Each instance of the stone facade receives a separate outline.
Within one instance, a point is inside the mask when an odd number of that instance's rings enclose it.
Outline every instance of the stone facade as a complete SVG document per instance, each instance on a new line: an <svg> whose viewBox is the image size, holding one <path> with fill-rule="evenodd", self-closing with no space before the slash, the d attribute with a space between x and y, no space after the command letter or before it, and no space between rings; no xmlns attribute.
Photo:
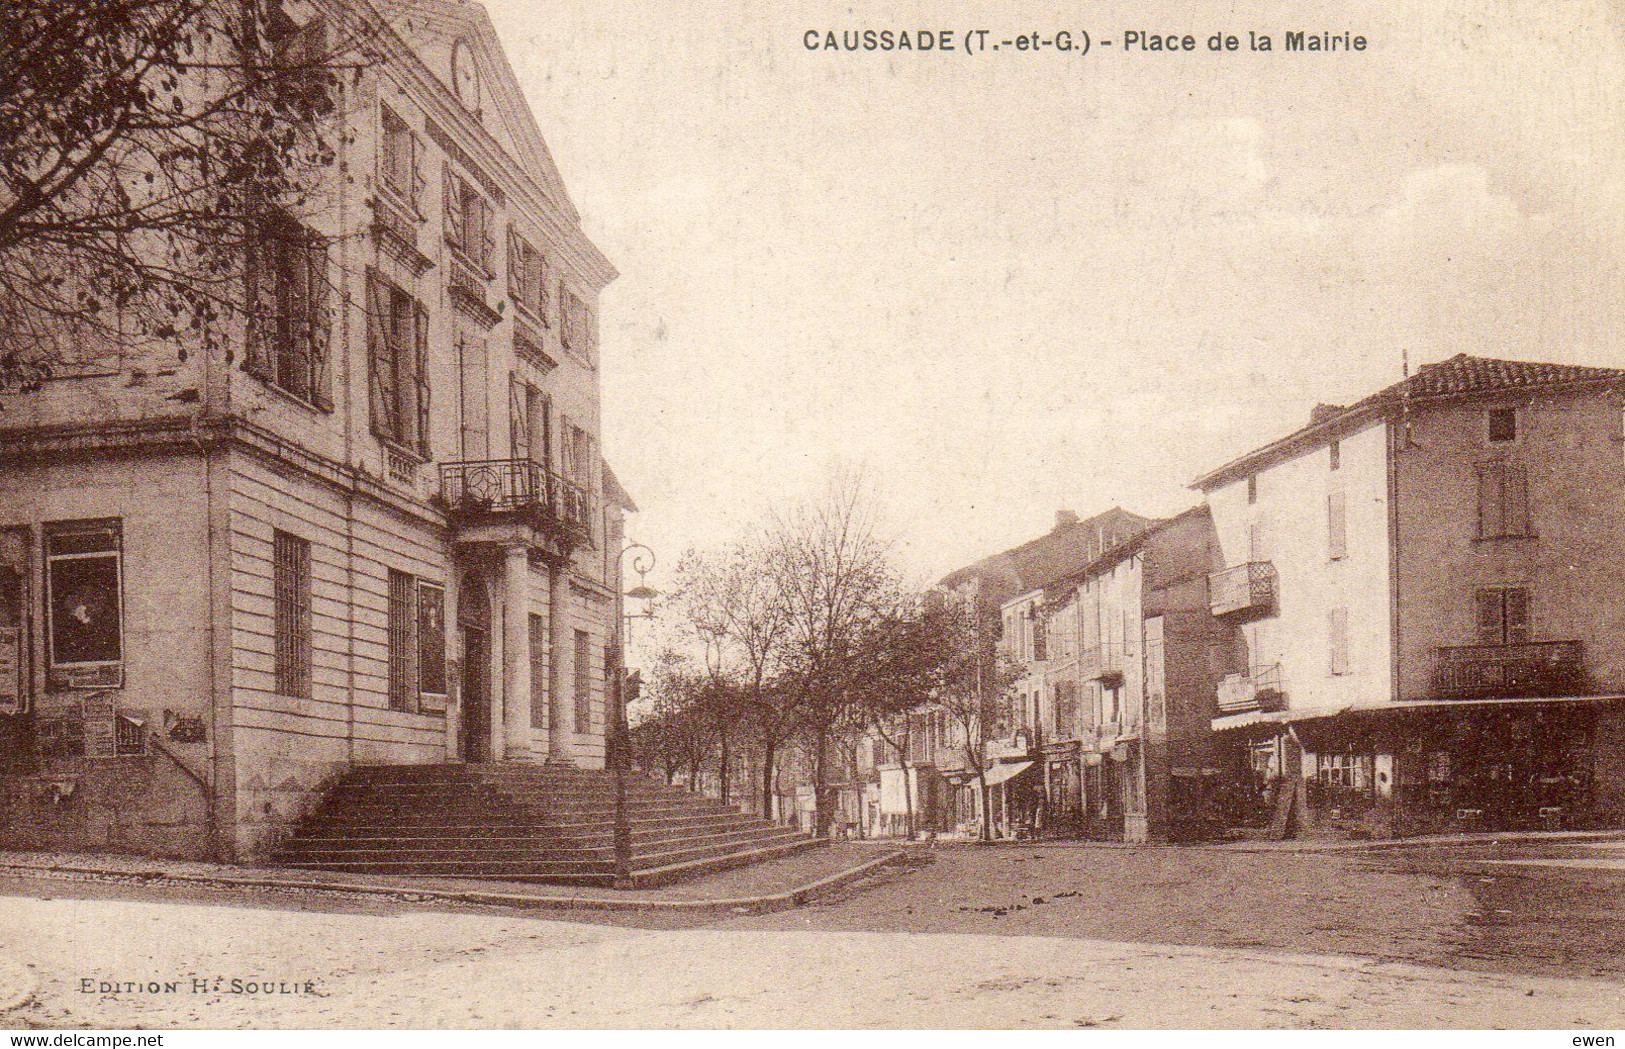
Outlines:
<svg viewBox="0 0 1625 1049"><path fill-rule="evenodd" d="M616 656L622 514L631 504L600 460L597 297L616 273L586 237L484 13L474 4L412 0L395 6L412 16L373 25L381 57L341 87L342 152L300 223L325 242L324 361L315 382L286 382L240 331L184 354L161 346L114 357L117 363L62 371L39 392L5 396L0 423L0 643L15 652L13 713L0 713L0 841L12 846L109 848L188 856L258 857L288 831L337 772L359 763L416 763L463 759L554 760L601 768ZM339 18L337 3L288 5L302 19Z"/></svg>

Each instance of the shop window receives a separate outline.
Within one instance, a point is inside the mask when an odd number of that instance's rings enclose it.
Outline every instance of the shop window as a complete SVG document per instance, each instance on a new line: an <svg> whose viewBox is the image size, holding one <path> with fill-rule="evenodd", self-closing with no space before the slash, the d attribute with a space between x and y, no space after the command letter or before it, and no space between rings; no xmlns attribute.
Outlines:
<svg viewBox="0 0 1625 1049"><path fill-rule="evenodd" d="M117 521L58 523L46 527L46 559L49 623L49 656L52 667L88 667L119 663L122 659L122 561L121 523Z"/></svg>
<svg viewBox="0 0 1625 1049"><path fill-rule="evenodd" d="M274 647L276 690L281 696L310 697L312 686L311 549L308 541L279 530L273 533Z"/></svg>

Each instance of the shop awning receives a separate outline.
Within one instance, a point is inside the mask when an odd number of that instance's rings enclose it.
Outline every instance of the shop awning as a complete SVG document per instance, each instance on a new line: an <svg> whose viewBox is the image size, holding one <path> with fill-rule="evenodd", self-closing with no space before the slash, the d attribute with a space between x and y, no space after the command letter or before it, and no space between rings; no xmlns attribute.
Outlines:
<svg viewBox="0 0 1625 1049"><path fill-rule="evenodd" d="M1003 783L1023 773L1032 767L1033 761L1021 761L1019 762L998 764L987 770L985 777L985 784L990 787Z"/></svg>
<svg viewBox="0 0 1625 1049"><path fill-rule="evenodd" d="M1216 732L1244 729L1264 725L1277 725L1285 723L1288 719L1288 713L1282 712L1247 711L1246 712L1218 717L1212 720L1211 727Z"/></svg>

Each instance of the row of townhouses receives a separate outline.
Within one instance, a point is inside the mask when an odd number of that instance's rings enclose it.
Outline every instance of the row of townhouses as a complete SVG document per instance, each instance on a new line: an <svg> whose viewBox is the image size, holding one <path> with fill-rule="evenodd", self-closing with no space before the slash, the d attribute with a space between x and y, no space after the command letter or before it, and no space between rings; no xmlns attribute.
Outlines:
<svg viewBox="0 0 1625 1049"><path fill-rule="evenodd" d="M1386 837L1445 831L1625 825L1625 371L1455 356L1349 406L1317 405L1306 426L1199 476L1200 505L1158 521L1115 510L1084 521L1064 512L1049 535L946 576L939 587L980 611L1016 680L976 763L941 712L922 706L906 754L871 737L852 762L841 815L849 833L980 833L1087 836L1135 841L1188 839L1226 831Z"/></svg>
<svg viewBox="0 0 1625 1049"><path fill-rule="evenodd" d="M188 355L169 346L123 349L58 369L39 391L0 396L0 843L10 846L126 849L177 855L261 856L287 833L341 771L356 765L502 759L601 768L616 647L622 519L633 505L601 458L597 302L616 271L588 238L484 11L457 0L277 4L281 37L317 51L338 20L364 20L376 56L338 84L336 159L306 208L273 213L244 261L249 294L266 307L257 320Z"/></svg>

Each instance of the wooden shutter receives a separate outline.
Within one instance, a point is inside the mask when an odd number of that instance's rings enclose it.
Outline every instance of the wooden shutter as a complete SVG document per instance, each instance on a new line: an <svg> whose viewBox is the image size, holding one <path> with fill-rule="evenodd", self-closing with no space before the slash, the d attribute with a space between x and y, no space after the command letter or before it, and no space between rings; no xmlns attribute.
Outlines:
<svg viewBox="0 0 1625 1049"><path fill-rule="evenodd" d="M1527 476L1527 468L1521 463L1506 462L1502 464L1501 485L1503 521L1506 535L1525 536L1533 534L1530 517Z"/></svg>
<svg viewBox="0 0 1625 1049"><path fill-rule="evenodd" d="M1329 618L1330 666L1331 674L1346 674L1349 669L1348 612L1346 608L1335 608L1330 610Z"/></svg>
<svg viewBox="0 0 1625 1049"><path fill-rule="evenodd" d="M1502 464L1498 462L1485 462L1477 465L1479 538L1492 538L1506 534L1501 489Z"/></svg>
<svg viewBox="0 0 1625 1049"><path fill-rule="evenodd" d="M422 162L423 152L421 139L415 131L408 131L409 146L411 151L410 164L410 203L415 211L421 212L423 204L423 192L426 187L426 179L422 173Z"/></svg>
<svg viewBox="0 0 1625 1049"><path fill-rule="evenodd" d="M1328 494L1327 500L1328 522L1328 556L1332 559L1340 559L1346 556L1347 548L1346 500L1343 491L1335 491Z"/></svg>
<svg viewBox="0 0 1625 1049"><path fill-rule="evenodd" d="M261 222L256 225L247 248L245 275L246 337L244 369L262 380L270 381L274 376L273 337L276 313L275 290L275 255L269 223Z"/></svg>
<svg viewBox="0 0 1625 1049"><path fill-rule="evenodd" d="M1504 641L1503 603L1500 590L1484 589L1476 592L1476 626L1479 645L1501 645Z"/></svg>
<svg viewBox="0 0 1625 1049"><path fill-rule="evenodd" d="M516 375L510 375L509 414L510 457L516 459L531 459L531 446L530 423L528 408L527 386Z"/></svg>
<svg viewBox="0 0 1625 1049"><path fill-rule="evenodd" d="M533 422L533 450L538 461L547 469L553 469L552 452L553 413L550 397L544 393L538 397L538 419Z"/></svg>
<svg viewBox="0 0 1625 1049"><path fill-rule="evenodd" d="M375 435L393 439L397 432L395 425L395 406L391 393L394 387L393 364L390 354L389 330L383 312L388 304L389 290L374 271L368 268L366 288L367 342L369 367L368 381L371 430Z"/></svg>
<svg viewBox="0 0 1625 1049"><path fill-rule="evenodd" d="M525 263L522 243L515 229L510 224L507 236L507 280L509 297L518 304L529 305L525 297Z"/></svg>
<svg viewBox="0 0 1625 1049"><path fill-rule="evenodd" d="M1521 644L1529 642L1532 638L1531 607L1531 598L1529 590L1522 588L1511 588L1502 592L1504 609L1503 613L1505 625L1505 640L1507 644Z"/></svg>
<svg viewBox="0 0 1625 1049"><path fill-rule="evenodd" d="M310 401L320 410L330 412L334 409L332 393L331 362L332 325L331 290L328 263L328 247L324 238L313 234L307 247L306 258L309 288L311 375Z"/></svg>
<svg viewBox="0 0 1625 1049"><path fill-rule="evenodd" d="M545 254L535 250L530 257L530 269L527 276L527 293L538 317L545 326L549 324L547 269Z"/></svg>
<svg viewBox="0 0 1625 1049"><path fill-rule="evenodd" d="M466 252L468 249L462 204L461 183L448 162L444 167L444 211L447 242Z"/></svg>
<svg viewBox="0 0 1625 1049"><path fill-rule="evenodd" d="M486 348L483 341L463 335L460 353L462 395L461 414L463 459L482 460L487 459L488 403L489 396L486 361Z"/></svg>
<svg viewBox="0 0 1625 1049"><path fill-rule="evenodd" d="M430 407L431 393L428 346L428 335L429 321L426 308L420 303L413 301L413 372L416 414L415 423L415 443L420 453L427 459L432 459L430 444Z"/></svg>
<svg viewBox="0 0 1625 1049"><path fill-rule="evenodd" d="M493 265L495 245L493 209L483 196L476 196L476 210L478 229L470 233L475 239L473 247L476 258L485 275L494 276Z"/></svg>

